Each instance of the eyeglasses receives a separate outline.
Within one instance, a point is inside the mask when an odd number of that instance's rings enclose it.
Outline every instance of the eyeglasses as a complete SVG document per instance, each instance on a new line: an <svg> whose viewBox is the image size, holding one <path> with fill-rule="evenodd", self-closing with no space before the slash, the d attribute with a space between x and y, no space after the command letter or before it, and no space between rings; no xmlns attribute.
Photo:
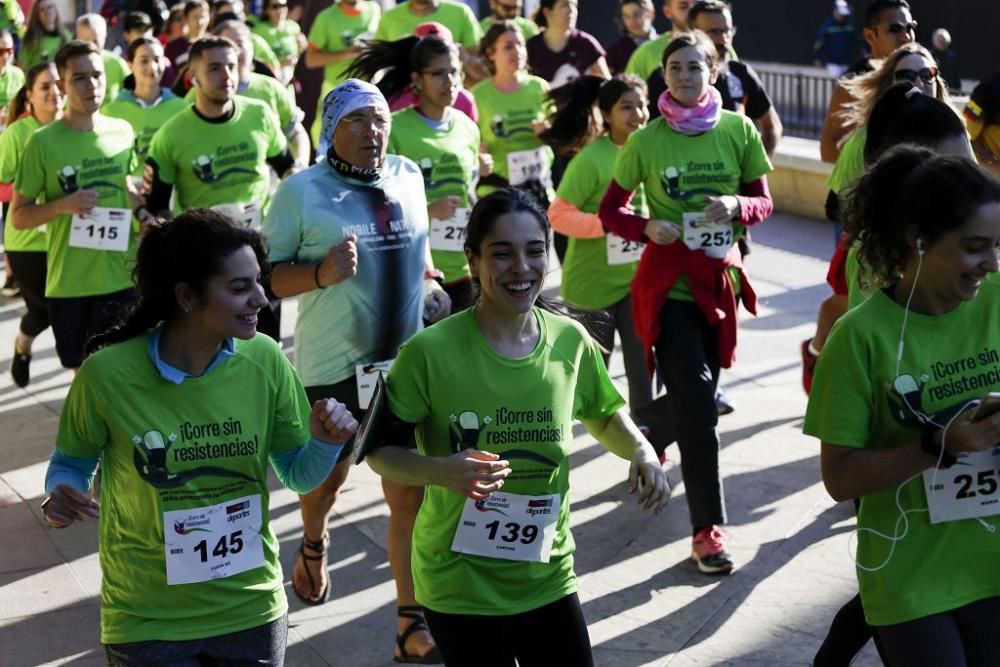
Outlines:
<svg viewBox="0 0 1000 667"><path fill-rule="evenodd" d="M462 81L464 78L464 73L462 69L449 68L451 69L429 70L420 71L421 74L427 75L439 81L449 78L455 81Z"/></svg>
<svg viewBox="0 0 1000 667"><path fill-rule="evenodd" d="M269 5L269 8L275 10L280 9L284 9L288 7L288 3L273 3Z"/></svg>
<svg viewBox="0 0 1000 667"><path fill-rule="evenodd" d="M882 27L890 34L897 35L905 32L911 34L915 34L918 24L915 20L907 23L897 22L892 22L880 24L873 27L877 28Z"/></svg>
<svg viewBox="0 0 1000 667"><path fill-rule="evenodd" d="M938 73L938 67L929 67L918 70L906 69L896 70L894 73L894 79L897 81L906 81L910 83L916 83L919 78L924 84L930 84L936 80Z"/></svg>

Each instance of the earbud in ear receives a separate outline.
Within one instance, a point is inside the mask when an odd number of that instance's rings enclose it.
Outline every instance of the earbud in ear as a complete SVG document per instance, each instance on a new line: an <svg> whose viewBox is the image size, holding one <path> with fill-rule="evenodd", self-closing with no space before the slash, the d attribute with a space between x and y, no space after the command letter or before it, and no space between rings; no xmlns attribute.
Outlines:
<svg viewBox="0 0 1000 667"><path fill-rule="evenodd" d="M923 239L919 238L916 241L916 247L918 254L923 255L925 251L925 247L924 244Z"/></svg>

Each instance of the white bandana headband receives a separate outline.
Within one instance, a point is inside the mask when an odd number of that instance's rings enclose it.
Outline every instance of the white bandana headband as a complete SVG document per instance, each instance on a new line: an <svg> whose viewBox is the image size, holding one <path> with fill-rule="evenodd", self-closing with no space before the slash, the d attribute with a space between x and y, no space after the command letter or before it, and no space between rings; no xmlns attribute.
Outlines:
<svg viewBox="0 0 1000 667"><path fill-rule="evenodd" d="M323 104L321 132L316 154L317 161L325 160L330 147L335 129L343 117L361 108L374 107L383 109L388 116L390 113L389 106L381 91L374 85L359 79L351 78L340 84L325 97Z"/></svg>

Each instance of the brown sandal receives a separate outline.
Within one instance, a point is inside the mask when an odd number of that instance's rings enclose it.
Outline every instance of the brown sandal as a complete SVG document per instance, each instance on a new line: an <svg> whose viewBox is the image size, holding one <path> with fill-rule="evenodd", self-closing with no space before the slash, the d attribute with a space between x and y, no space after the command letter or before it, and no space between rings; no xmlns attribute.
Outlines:
<svg viewBox="0 0 1000 667"><path fill-rule="evenodd" d="M436 645L425 654L421 656L408 653L405 648L406 640L415 633L421 631L429 631L423 613L423 608L417 605L398 606L397 613L399 617L411 619L413 622L400 634L395 639L401 655L393 657L394 662L410 664L440 664L444 662L439 649Z"/></svg>
<svg viewBox="0 0 1000 667"><path fill-rule="evenodd" d="M298 553L304 561L326 561L327 549L329 541L328 534L324 534L323 540L318 541L310 541L304 532ZM292 588L296 596L306 605L315 606L321 605L328 601L330 592L330 584L329 577L319 599L315 600L308 596L303 595L294 585L294 580ZM311 573L306 563L302 563L311 589L315 589L315 582ZM310 556L305 553L305 548L320 554L317 556Z"/></svg>

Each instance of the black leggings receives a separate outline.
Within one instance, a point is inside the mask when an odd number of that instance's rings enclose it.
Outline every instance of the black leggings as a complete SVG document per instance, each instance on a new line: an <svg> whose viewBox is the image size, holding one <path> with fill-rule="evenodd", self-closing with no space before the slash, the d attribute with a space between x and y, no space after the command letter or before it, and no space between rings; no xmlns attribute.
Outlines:
<svg viewBox="0 0 1000 667"><path fill-rule="evenodd" d="M916 619L912 621L889 626L880 626L876 629L890 667L931 667L941 665L952 667L994 667L1000 663L998 655L997 638L1000 633L1000 597L992 597L972 603L957 609Z"/></svg>
<svg viewBox="0 0 1000 667"><path fill-rule="evenodd" d="M21 291L27 310L20 322L20 330L25 336L35 337L50 326L48 306L45 297L45 287L47 272L46 251L7 251L6 255L13 274Z"/></svg>
<svg viewBox="0 0 1000 667"><path fill-rule="evenodd" d="M425 616L435 641L441 652L447 667L515 667L515 662L520 667L594 667L589 636L578 596L574 593L545 606L516 615L500 616L461 615L438 613L426 608Z"/></svg>

